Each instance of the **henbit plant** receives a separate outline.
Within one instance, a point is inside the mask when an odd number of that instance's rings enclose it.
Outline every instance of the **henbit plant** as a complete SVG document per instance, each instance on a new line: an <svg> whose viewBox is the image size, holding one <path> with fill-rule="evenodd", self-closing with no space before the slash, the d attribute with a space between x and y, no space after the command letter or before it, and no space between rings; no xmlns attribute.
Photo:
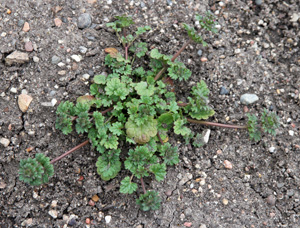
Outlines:
<svg viewBox="0 0 300 228"><path fill-rule="evenodd" d="M275 130L279 125L278 117L273 113L263 112L261 120L261 127L259 127L257 119L254 115L248 115L249 119L247 126L230 125L204 121L214 115L214 111L208 104L209 89L203 80L193 86L186 103L177 100L173 87L168 86L175 80L186 80L191 76L191 72L183 63L175 60L189 43L193 41L206 46L205 42L195 29L189 25L183 24L190 38L173 57L160 53L157 48L148 52L146 43L139 42L135 43L136 39L150 28L146 26L138 28L134 36L128 34L128 27L134 23L130 17L122 16L106 26L113 28L125 50L125 57L114 48L106 48L105 64L109 69L109 75L96 75L90 88L90 95L85 95L78 98L76 104L69 101L61 102L57 109L56 128L61 130L65 134L72 132L74 123L77 134L87 134L89 139L61 156L51 161L38 154L35 159L22 160L20 164L20 179L30 184L35 185L46 183L49 177L53 175L53 163L90 142L100 155L96 163L97 171L101 178L106 181L116 177L120 170L123 162L126 169L131 173L122 180L120 186L120 193L131 194L137 190L137 180L140 180L143 192L136 201L142 210L157 210L160 206L160 199L157 192L146 190L143 178L153 174L157 181L161 181L165 178L167 165L176 165L179 161L178 149L167 142L169 131L173 129L175 134L183 136L187 143L192 142L194 146L203 146L203 138L200 133L196 135L185 124L190 123L249 130L250 138L258 141L261 136L260 129L268 133L275 134ZM211 32L216 32L215 27L216 23L212 13L207 13L206 17L196 16L202 29ZM122 151L127 156L125 160L120 159L121 150L118 143L122 140L127 142L130 148L128 152ZM148 65L144 66L134 63L135 59L144 56L149 53L145 60L150 59ZM130 51L133 55L129 56Z"/></svg>

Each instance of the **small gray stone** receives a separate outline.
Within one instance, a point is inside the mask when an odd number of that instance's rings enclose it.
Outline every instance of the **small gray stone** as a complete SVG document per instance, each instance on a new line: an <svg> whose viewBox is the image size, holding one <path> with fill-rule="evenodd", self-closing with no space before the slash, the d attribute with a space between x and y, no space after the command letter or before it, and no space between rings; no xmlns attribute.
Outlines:
<svg viewBox="0 0 300 228"><path fill-rule="evenodd" d="M172 6L173 4L172 0L168 0L166 1L169 6Z"/></svg>
<svg viewBox="0 0 300 228"><path fill-rule="evenodd" d="M270 205L274 206L276 202L276 199L274 195L269 195L267 198L267 203Z"/></svg>
<svg viewBox="0 0 300 228"><path fill-rule="evenodd" d="M291 197L292 196L294 195L295 191L293 189L289 189L288 191L287 189L287 195Z"/></svg>
<svg viewBox="0 0 300 228"><path fill-rule="evenodd" d="M208 227L204 224L201 224L199 228L206 228Z"/></svg>
<svg viewBox="0 0 300 228"><path fill-rule="evenodd" d="M78 18L78 28L80 29L84 29L89 27L92 23L92 19L90 14L88 13L83 13L85 14L81 14Z"/></svg>
<svg viewBox="0 0 300 228"><path fill-rule="evenodd" d="M261 5L262 4L262 0L255 0L255 4L257 5Z"/></svg>
<svg viewBox="0 0 300 228"><path fill-rule="evenodd" d="M53 97L56 93L56 91L52 91L54 90L50 91L49 95Z"/></svg>
<svg viewBox="0 0 300 228"><path fill-rule="evenodd" d="M0 142L4 147L8 147L8 146L10 142L11 141L5 138L1 138L0 141Z"/></svg>
<svg viewBox="0 0 300 228"><path fill-rule="evenodd" d="M259 100L258 96L255 94L243 94L240 99L240 101L241 103L246 105L251 104Z"/></svg>
<svg viewBox="0 0 300 228"><path fill-rule="evenodd" d="M283 183L277 183L277 187L280 188L281 188L286 184L282 182Z"/></svg>
<svg viewBox="0 0 300 228"><path fill-rule="evenodd" d="M145 3L141 1L140 4L141 8L144 8L145 7Z"/></svg>
<svg viewBox="0 0 300 228"><path fill-rule="evenodd" d="M202 56L202 50L200 48L197 53L199 55L197 56Z"/></svg>
<svg viewBox="0 0 300 228"><path fill-rule="evenodd" d="M229 92L226 88L222 86L220 89L220 90L219 94L222 95L227 95Z"/></svg>
<svg viewBox="0 0 300 228"><path fill-rule="evenodd" d="M87 52L87 48L83 46L80 46L79 49L80 53L85 54Z"/></svg>
<svg viewBox="0 0 300 228"><path fill-rule="evenodd" d="M51 63L56 65L57 64L62 60L57 56L54 55L51 59Z"/></svg>
<svg viewBox="0 0 300 228"><path fill-rule="evenodd" d="M88 74L91 76L94 76L94 71L90 70L88 70Z"/></svg>
<svg viewBox="0 0 300 228"><path fill-rule="evenodd" d="M17 25L19 26L17 27L23 27L23 26L25 22L25 21L21 19L19 20Z"/></svg>

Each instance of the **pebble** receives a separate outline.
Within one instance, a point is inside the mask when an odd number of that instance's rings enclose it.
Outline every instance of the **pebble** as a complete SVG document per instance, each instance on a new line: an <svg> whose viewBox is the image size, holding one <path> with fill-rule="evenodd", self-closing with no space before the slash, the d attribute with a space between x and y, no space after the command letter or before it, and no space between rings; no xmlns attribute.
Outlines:
<svg viewBox="0 0 300 228"><path fill-rule="evenodd" d="M36 56L34 56L33 59L34 62L37 63L39 62L39 58Z"/></svg>
<svg viewBox="0 0 300 228"><path fill-rule="evenodd" d="M91 77L90 76L89 74L84 74L82 77L87 80Z"/></svg>
<svg viewBox="0 0 300 228"><path fill-rule="evenodd" d="M25 21L21 19L19 20L17 25L19 26L17 27L23 27L23 26L25 22Z"/></svg>
<svg viewBox="0 0 300 228"><path fill-rule="evenodd" d="M55 18L54 21L56 27L60 27L62 24L62 20L58 18Z"/></svg>
<svg viewBox="0 0 300 228"><path fill-rule="evenodd" d="M165 193L166 196L171 196L173 191L171 190L167 190Z"/></svg>
<svg viewBox="0 0 300 228"><path fill-rule="evenodd" d="M86 223L88 226L91 222L90 218L86 218L85 223L86 221Z"/></svg>
<svg viewBox="0 0 300 228"><path fill-rule="evenodd" d="M289 191L288 189L286 194L291 197L292 196L296 193L295 192L293 189L289 189Z"/></svg>
<svg viewBox="0 0 300 228"><path fill-rule="evenodd" d="M8 147L9 143L10 145L10 140L9 140L5 138L2 138L1 137L0 142L4 147Z"/></svg>
<svg viewBox="0 0 300 228"><path fill-rule="evenodd" d="M57 207L57 203L58 201L57 200L53 200L51 203L51 207L53 208Z"/></svg>
<svg viewBox="0 0 300 228"><path fill-rule="evenodd" d="M208 227L204 224L201 224L199 228L206 228Z"/></svg>
<svg viewBox="0 0 300 228"><path fill-rule="evenodd" d="M222 86L221 88L220 86L220 90L219 94L222 95L227 95L229 92L226 88Z"/></svg>
<svg viewBox="0 0 300 228"><path fill-rule="evenodd" d="M87 52L87 48L83 46L80 46L79 49L80 53L85 54Z"/></svg>
<svg viewBox="0 0 300 228"><path fill-rule="evenodd" d="M47 213L53 218L57 218L58 216L58 212L55 210L51 210Z"/></svg>
<svg viewBox="0 0 300 228"><path fill-rule="evenodd" d="M76 224L76 220L77 219L74 218L70 219L70 221L68 223L69 226L75 226Z"/></svg>
<svg viewBox="0 0 300 228"><path fill-rule="evenodd" d="M88 70L88 74L91 76L94 76L94 71L90 70Z"/></svg>
<svg viewBox="0 0 300 228"><path fill-rule="evenodd" d="M224 167L227 169L232 169L233 167L232 163L230 161L226 160L224 162Z"/></svg>
<svg viewBox="0 0 300 228"><path fill-rule="evenodd" d="M266 200L269 205L274 206L276 202L276 199L274 195L269 195Z"/></svg>
<svg viewBox="0 0 300 228"><path fill-rule="evenodd" d="M199 60L201 60L201 62L207 62L209 60L205 57L203 57Z"/></svg>
<svg viewBox="0 0 300 228"><path fill-rule="evenodd" d="M13 87L10 89L10 92L15 93L17 93L17 89Z"/></svg>
<svg viewBox="0 0 300 228"><path fill-rule="evenodd" d="M272 146L272 147L269 148L269 152L272 153L274 153L275 149L276 148Z"/></svg>
<svg viewBox="0 0 300 228"><path fill-rule="evenodd" d="M93 195L92 199L94 202L98 202L99 200L99 198L97 194Z"/></svg>
<svg viewBox="0 0 300 228"><path fill-rule="evenodd" d="M21 226L30 227L32 226L33 220L32 218L29 218L25 220L21 223Z"/></svg>
<svg viewBox="0 0 300 228"><path fill-rule="evenodd" d="M294 136L294 131L290 130L288 132L290 136Z"/></svg>
<svg viewBox="0 0 300 228"><path fill-rule="evenodd" d="M193 175L190 173L185 173L185 174L181 180L179 181L179 185L182 186L191 179L193 178Z"/></svg>
<svg viewBox="0 0 300 228"><path fill-rule="evenodd" d="M228 205L229 202L225 197L222 201L222 202L224 205Z"/></svg>
<svg viewBox="0 0 300 228"><path fill-rule="evenodd" d="M237 54L241 53L241 49L235 49L234 53Z"/></svg>
<svg viewBox="0 0 300 228"><path fill-rule="evenodd" d="M78 25L77 25L79 29L84 29L89 27L92 23L92 19L90 14L88 13L83 13L85 14L81 14L78 18Z"/></svg>
<svg viewBox="0 0 300 228"><path fill-rule="evenodd" d="M52 106L55 106L57 102L57 101L54 97L51 101Z"/></svg>
<svg viewBox="0 0 300 228"><path fill-rule="evenodd" d="M66 74L66 71L64 70L62 70L57 72L59 73L57 74L61 75L61 76Z"/></svg>
<svg viewBox="0 0 300 228"><path fill-rule="evenodd" d="M257 5L261 5L262 4L262 0L255 0L255 4Z"/></svg>
<svg viewBox="0 0 300 228"><path fill-rule="evenodd" d="M173 4L172 0L168 0L166 1L169 6L172 6Z"/></svg>
<svg viewBox="0 0 300 228"><path fill-rule="evenodd" d="M197 56L202 56L202 52L203 53L201 49L199 49L197 53L199 55Z"/></svg>
<svg viewBox="0 0 300 228"><path fill-rule="evenodd" d="M251 104L259 100L258 96L255 94L243 94L240 99L240 101L241 103L246 105Z"/></svg>
<svg viewBox="0 0 300 228"><path fill-rule="evenodd" d="M105 216L105 220L107 224L111 222L111 218L113 218L109 215L107 216Z"/></svg>
<svg viewBox="0 0 300 228"><path fill-rule="evenodd" d="M185 222L184 225L186 227L191 227L192 225L192 223L190 222Z"/></svg>
<svg viewBox="0 0 300 228"><path fill-rule="evenodd" d="M29 57L27 53L18 51L15 51L9 55L5 58L6 64L10 65L16 63L20 63L20 64L24 63L29 62Z"/></svg>
<svg viewBox="0 0 300 228"><path fill-rule="evenodd" d="M202 138L204 143L207 144L208 143L211 131L210 129L205 129L207 130L204 130L202 134L203 138Z"/></svg>
<svg viewBox="0 0 300 228"><path fill-rule="evenodd" d="M25 45L25 50L28 52L32 52L33 51L33 47L32 42L28 41L30 42L26 42Z"/></svg>
<svg viewBox="0 0 300 228"><path fill-rule="evenodd" d="M76 55L72 55L71 58L77 62L80 62L82 58L80 57L82 56Z"/></svg>
<svg viewBox="0 0 300 228"><path fill-rule="evenodd" d="M26 94L20 94L18 97L18 105L21 111L24 113L27 111L30 104L33 99L32 97Z"/></svg>
<svg viewBox="0 0 300 228"><path fill-rule="evenodd" d="M59 65L58 66L62 68L63 67L65 66L65 63L61 62L57 64Z"/></svg>
<svg viewBox="0 0 300 228"><path fill-rule="evenodd" d="M59 57L55 55L51 58L51 63L56 65L57 64L61 61L60 57Z"/></svg>
<svg viewBox="0 0 300 228"><path fill-rule="evenodd" d="M22 30L25 32L28 32L30 30L30 26L28 22L25 22Z"/></svg>

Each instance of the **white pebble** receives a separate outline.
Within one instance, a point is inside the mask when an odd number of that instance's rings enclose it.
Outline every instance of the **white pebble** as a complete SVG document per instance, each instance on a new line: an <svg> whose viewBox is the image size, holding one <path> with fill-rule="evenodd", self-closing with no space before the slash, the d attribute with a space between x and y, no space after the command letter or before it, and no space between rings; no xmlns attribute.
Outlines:
<svg viewBox="0 0 300 228"><path fill-rule="evenodd" d="M79 55L72 55L71 58L77 62L80 62L82 59L83 58Z"/></svg>
<svg viewBox="0 0 300 228"><path fill-rule="evenodd" d="M105 220L107 224L111 222L111 218L113 217L110 216L105 216Z"/></svg>
<svg viewBox="0 0 300 228"><path fill-rule="evenodd" d="M57 218L58 214L59 213L55 210L51 210L47 213L53 218Z"/></svg>
<svg viewBox="0 0 300 228"><path fill-rule="evenodd" d="M59 67L64 67L65 65L65 63L61 62L59 63L58 64Z"/></svg>
<svg viewBox="0 0 300 228"><path fill-rule="evenodd" d="M290 136L294 136L294 131L290 130L288 132Z"/></svg>
<svg viewBox="0 0 300 228"><path fill-rule="evenodd" d="M52 106L56 106L54 105L58 102L57 101L54 97L51 101Z"/></svg>
<svg viewBox="0 0 300 228"><path fill-rule="evenodd" d="M1 137L0 142L4 147L8 147L8 146L10 142L9 140L5 138L2 138Z"/></svg>
<svg viewBox="0 0 300 228"><path fill-rule="evenodd" d="M82 77L87 80L91 77L90 76L89 74L84 74Z"/></svg>
<svg viewBox="0 0 300 228"><path fill-rule="evenodd" d="M37 63L39 62L39 58L36 56L34 56L33 59L34 62Z"/></svg>
<svg viewBox="0 0 300 228"><path fill-rule="evenodd" d="M57 207L57 200L53 200L51 203L51 207L53 208Z"/></svg>
<svg viewBox="0 0 300 228"><path fill-rule="evenodd" d="M17 89L13 87L10 89L10 92L15 93L17 93Z"/></svg>
<svg viewBox="0 0 300 228"><path fill-rule="evenodd" d="M275 151L275 146L274 148L273 146L269 148L269 152L272 153Z"/></svg>

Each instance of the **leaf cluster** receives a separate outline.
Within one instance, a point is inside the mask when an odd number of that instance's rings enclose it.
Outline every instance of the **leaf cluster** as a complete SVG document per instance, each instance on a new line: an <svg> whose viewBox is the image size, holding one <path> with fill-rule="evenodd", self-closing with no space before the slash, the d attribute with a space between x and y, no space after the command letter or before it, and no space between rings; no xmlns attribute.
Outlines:
<svg viewBox="0 0 300 228"><path fill-rule="evenodd" d="M49 181L49 177L53 176L54 172L53 166L50 162L50 159L44 155L40 153L39 153L35 155L35 158L22 159L20 162L19 175L19 179L31 185L36 186L47 183Z"/></svg>
<svg viewBox="0 0 300 228"><path fill-rule="evenodd" d="M208 11L205 16L204 16L197 14L195 17L197 21L198 21L201 28L202 29L215 33L217 33L216 25L218 24L216 21L215 17L212 13ZM208 45L207 44L203 39L199 32L197 32L195 28L190 26L190 25L184 23L183 26L184 28L187 32L190 39L197 43L201 43L204 47Z"/></svg>
<svg viewBox="0 0 300 228"><path fill-rule="evenodd" d="M249 133L250 139L254 140L256 142L260 140L262 135L262 132L268 133L274 136L276 135L276 129L280 126L279 117L273 112L268 112L265 108L261 116L260 120L253 114L248 114L248 119L247 128Z"/></svg>

